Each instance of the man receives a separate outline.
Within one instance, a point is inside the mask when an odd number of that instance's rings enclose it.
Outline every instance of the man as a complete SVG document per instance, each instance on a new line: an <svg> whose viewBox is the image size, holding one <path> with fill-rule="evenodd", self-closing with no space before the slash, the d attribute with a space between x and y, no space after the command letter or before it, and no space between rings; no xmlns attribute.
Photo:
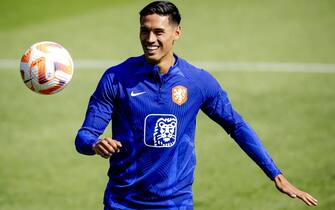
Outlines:
<svg viewBox="0 0 335 210"><path fill-rule="evenodd" d="M173 53L173 44L181 37L180 14L175 5L169 2L161 1L149 3L140 13L140 39L144 53L142 56L130 58L124 62L107 70L102 77L95 91L90 99L84 123L78 133L75 141L78 152L88 155L97 154L105 158L109 158L110 168L108 172L109 180L105 192L104 200L105 210L114 209L193 209L192 187L195 164L194 140L196 115L200 109L213 120L222 126L225 130L239 145L261 168L270 179L274 180L276 187L282 192L294 198L298 197L308 205L317 205L317 201L307 193L301 191L289 183L278 169L252 129L233 108L227 97L217 81L208 73L191 65ZM112 119L112 137L98 139Z"/></svg>

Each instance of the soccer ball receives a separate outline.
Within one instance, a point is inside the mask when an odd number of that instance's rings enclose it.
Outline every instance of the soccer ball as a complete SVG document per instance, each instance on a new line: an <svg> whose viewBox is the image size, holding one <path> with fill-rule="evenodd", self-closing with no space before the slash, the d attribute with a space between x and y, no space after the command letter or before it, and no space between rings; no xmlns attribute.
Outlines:
<svg viewBox="0 0 335 210"><path fill-rule="evenodd" d="M29 48L24 54L21 59L20 66L20 70L22 79L27 87L33 91L37 93L44 94L53 94L58 92L65 88L72 78L73 74L73 62L71 57L68 51L58 43L46 41L36 43Z"/></svg>

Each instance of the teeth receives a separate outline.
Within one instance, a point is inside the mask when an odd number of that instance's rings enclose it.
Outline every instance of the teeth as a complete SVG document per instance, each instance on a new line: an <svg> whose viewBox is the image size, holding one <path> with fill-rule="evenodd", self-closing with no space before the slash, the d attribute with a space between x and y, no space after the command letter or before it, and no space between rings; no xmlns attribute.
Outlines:
<svg viewBox="0 0 335 210"><path fill-rule="evenodd" d="M146 48L149 50L154 50L158 49L158 46L147 46Z"/></svg>

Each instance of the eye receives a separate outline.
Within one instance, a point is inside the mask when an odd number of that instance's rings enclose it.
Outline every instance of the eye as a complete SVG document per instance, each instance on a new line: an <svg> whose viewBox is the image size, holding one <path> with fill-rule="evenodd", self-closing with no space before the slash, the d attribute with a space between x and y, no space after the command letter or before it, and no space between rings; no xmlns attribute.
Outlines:
<svg viewBox="0 0 335 210"><path fill-rule="evenodd" d="M146 34L150 31L146 28L141 28L140 31L140 33L145 34Z"/></svg>
<svg viewBox="0 0 335 210"><path fill-rule="evenodd" d="M155 34L158 36L163 35L164 34L164 30L155 30Z"/></svg>

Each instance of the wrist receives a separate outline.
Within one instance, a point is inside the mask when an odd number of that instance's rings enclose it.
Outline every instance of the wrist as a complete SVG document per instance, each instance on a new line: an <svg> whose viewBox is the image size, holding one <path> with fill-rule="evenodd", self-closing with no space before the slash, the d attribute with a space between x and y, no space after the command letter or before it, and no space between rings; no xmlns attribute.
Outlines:
<svg viewBox="0 0 335 210"><path fill-rule="evenodd" d="M274 179L274 181L276 184L281 183L285 180L285 178L283 174L278 174Z"/></svg>
<svg viewBox="0 0 335 210"><path fill-rule="evenodd" d="M274 179L281 179L283 176L281 173L277 175L276 175Z"/></svg>
<svg viewBox="0 0 335 210"><path fill-rule="evenodd" d="M91 148L94 153L97 154L96 147L96 146L100 139L97 140L93 143Z"/></svg>

